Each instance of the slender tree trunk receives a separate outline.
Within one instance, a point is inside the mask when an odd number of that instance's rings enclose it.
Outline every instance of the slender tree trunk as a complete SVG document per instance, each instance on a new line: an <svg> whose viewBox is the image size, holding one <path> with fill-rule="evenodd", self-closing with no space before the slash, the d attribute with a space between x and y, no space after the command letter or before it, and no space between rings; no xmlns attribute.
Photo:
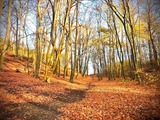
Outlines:
<svg viewBox="0 0 160 120"><path fill-rule="evenodd" d="M41 48L42 34L43 30L42 25L43 20L42 22L42 15L40 9L40 0L38 0L37 3L37 17L38 15L37 22L37 29L36 44L35 56L34 67L34 76L37 77L39 76L41 63Z"/></svg>
<svg viewBox="0 0 160 120"><path fill-rule="evenodd" d="M2 11L3 5L3 0L0 0L0 22L1 20Z"/></svg>
<svg viewBox="0 0 160 120"><path fill-rule="evenodd" d="M107 64L106 56L106 53L105 46L103 46L103 51L104 63L105 68Z"/></svg>
<svg viewBox="0 0 160 120"><path fill-rule="evenodd" d="M79 69L79 73L82 73L82 64L81 51L81 44L78 50L78 54L79 58L78 64L79 68L77 69Z"/></svg>
<svg viewBox="0 0 160 120"><path fill-rule="evenodd" d="M19 44L18 44L19 39L18 39L18 23L19 23L19 20L17 15L17 18L16 18L16 51L15 52L16 52L16 57L18 57L20 55L18 54L19 48L18 46ZM17 14L18 15L18 14Z"/></svg>
<svg viewBox="0 0 160 120"><path fill-rule="evenodd" d="M151 43L150 42L152 41L148 40L149 53L149 57L150 63L151 65L153 63L152 56Z"/></svg>
<svg viewBox="0 0 160 120"><path fill-rule="evenodd" d="M113 14L112 12L112 14L113 20L115 32L116 32L116 39L120 48L120 52L121 56L119 54L118 48L116 43L117 51L119 58L121 66L121 70L124 81L126 80L126 78L124 70L124 57L122 47L119 36L116 25L115 20L115 16ZM122 37L123 39L123 35L122 33ZM123 31L122 30L122 32L123 32Z"/></svg>
<svg viewBox="0 0 160 120"><path fill-rule="evenodd" d="M65 50L65 60L64 73L64 77L63 75L64 79L67 75L68 77L68 61L69 63L68 56L68 47L70 38L71 30L70 21L70 17L68 17L68 27L69 25L68 29L69 27L69 32L67 38L66 36Z"/></svg>
<svg viewBox="0 0 160 120"><path fill-rule="evenodd" d="M134 68L131 67L133 67L131 63L131 59L129 49L128 43L126 42L127 55L128 59L129 69L128 67L129 71L128 72L130 77L133 79L134 79L134 77L133 72L130 71Z"/></svg>
<svg viewBox="0 0 160 120"><path fill-rule="evenodd" d="M77 63L77 54L76 56L77 52L77 48L78 34L78 2L77 0L76 7L76 30L75 43L74 56L74 65L72 70L71 68L72 73L71 71L72 76L71 74L70 78L70 82L73 82L75 74L76 67Z"/></svg>
<svg viewBox="0 0 160 120"><path fill-rule="evenodd" d="M73 57L72 44L71 45L71 68L70 81L72 84L74 75L73 70Z"/></svg>
<svg viewBox="0 0 160 120"><path fill-rule="evenodd" d="M5 54L5 53L8 49L9 48L9 44L10 40L9 41L10 38L10 34L11 20L12 4L12 0L9 0L8 9L8 15L7 22L6 31L4 44L2 48L0 50L0 70L3 70L3 65Z"/></svg>
<svg viewBox="0 0 160 120"><path fill-rule="evenodd" d="M0 71L3 70L3 66L4 58L4 53L1 53L0 56Z"/></svg>
<svg viewBox="0 0 160 120"><path fill-rule="evenodd" d="M156 46L155 48L153 37L152 39L152 34L150 24L148 25L149 27L149 33L150 39L152 46L154 57L155 62L158 67L158 60Z"/></svg>
<svg viewBox="0 0 160 120"><path fill-rule="evenodd" d="M64 79L67 75L68 77L68 43L69 41L67 37L66 40L67 38L65 45L65 60L64 73L64 77L63 75Z"/></svg>
<svg viewBox="0 0 160 120"><path fill-rule="evenodd" d="M61 66L59 65L61 65L60 61L60 57L59 59L58 64L58 77L60 77L61 71Z"/></svg>
<svg viewBox="0 0 160 120"><path fill-rule="evenodd" d="M85 58L84 68L82 76L85 77L86 75L87 70L88 72L88 64L89 60L89 56L88 54Z"/></svg>

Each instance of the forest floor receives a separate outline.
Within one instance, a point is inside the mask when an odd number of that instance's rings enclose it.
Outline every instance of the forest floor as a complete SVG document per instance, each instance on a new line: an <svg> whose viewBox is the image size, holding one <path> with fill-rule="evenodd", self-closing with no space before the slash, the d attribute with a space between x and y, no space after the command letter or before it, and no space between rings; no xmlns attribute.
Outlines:
<svg viewBox="0 0 160 120"><path fill-rule="evenodd" d="M110 81L106 78L104 78L100 82L95 75L88 76L86 77L78 76L74 83L69 83L67 78L65 79L62 77L53 76L51 85L45 82L38 78L34 78L33 75L29 75L25 73L24 66L26 65L25 60L19 60L15 58L13 54L8 54L6 60L5 59L4 71L0 73L0 120L53 120L57 119L64 120L144 120L160 120L160 94L159 79L156 86L140 85L135 81L125 82L121 82L121 80L117 79L114 81Z"/></svg>

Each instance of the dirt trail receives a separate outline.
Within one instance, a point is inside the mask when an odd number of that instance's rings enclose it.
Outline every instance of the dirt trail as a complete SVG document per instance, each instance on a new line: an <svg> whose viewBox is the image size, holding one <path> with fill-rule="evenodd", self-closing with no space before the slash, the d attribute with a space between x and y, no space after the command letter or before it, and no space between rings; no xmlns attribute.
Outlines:
<svg viewBox="0 0 160 120"><path fill-rule="evenodd" d="M122 93L124 92L131 93L129 92L133 93L141 94L156 95L154 94L160 95L160 88L153 88L143 85L139 85L138 82L134 81L127 82L123 82L120 80L109 81L107 77L104 77L103 80L99 81L96 76L88 76L84 78L80 77L76 82L77 83L81 86L86 86L84 87L88 89L88 91L92 91L107 92L117 92Z"/></svg>
<svg viewBox="0 0 160 120"><path fill-rule="evenodd" d="M79 119L92 120L92 119L99 120L107 120L105 119L114 120L127 119L136 120L151 119L155 120L160 119L160 91L159 89L151 88L146 87L148 86L140 85L135 81L133 82L122 82L119 80L114 81L110 81L106 78L105 77L102 81L98 81L96 77L90 76L89 76L85 78L79 78L76 82L85 86L87 86L87 90L85 94L85 98L75 103L69 104L64 108L60 109L64 114L64 116L62 116L62 119L75 119L75 120Z"/></svg>
<svg viewBox="0 0 160 120"><path fill-rule="evenodd" d="M83 78L80 74L73 84L69 82L69 78L58 77L54 75L53 76L51 85L39 79L34 78L32 75L27 75L26 65L28 60L24 58L22 60L18 59L11 53L7 53L4 65L4 72L0 72L0 120L53 120L57 119L64 120L141 120L145 119L152 120L156 120L160 119L160 87L154 88L149 87L142 85L138 85L137 82L121 82L120 78L115 81L108 81L107 77L100 81L99 82L95 75L84 77ZM30 74L32 74L33 68L32 63L30 66ZM30 59L30 63L34 62Z"/></svg>
<svg viewBox="0 0 160 120"><path fill-rule="evenodd" d="M75 102L68 104L64 107L59 110L64 114L61 118L62 119L75 119L73 120L82 119L89 120L96 119L94 120L105 119L113 120L126 119L136 120L139 119L151 119L155 120L160 119L160 113L159 115L160 107L160 89L152 88L143 85L139 85L138 83L134 81L130 82L121 82L121 80L111 81L107 81L109 80L105 77L102 81L98 81L96 76L88 76L84 78L83 77L79 77L75 82L74 84L69 83L65 81L59 83L61 83L66 84L68 88L76 89L78 93L78 91L85 91L82 96L83 99L81 99ZM81 94L78 95L81 96Z"/></svg>
<svg viewBox="0 0 160 120"><path fill-rule="evenodd" d="M103 120L110 119L108 120L118 119L116 120L123 119L160 119L160 115L159 113L160 109L160 105L159 101L160 95L158 90L153 88L148 88L144 86L139 85L135 82L120 82L119 80L115 81L108 81L106 77L102 81L98 81L95 76L89 76L84 78L80 76L79 78L75 80L75 83L69 83L67 79L58 78L54 77L51 84L49 84L24 73L8 72L0 72L0 119L3 120L49 120L58 119L65 120L63 119L74 120L80 120L78 119L91 120L93 119L98 120Z"/></svg>

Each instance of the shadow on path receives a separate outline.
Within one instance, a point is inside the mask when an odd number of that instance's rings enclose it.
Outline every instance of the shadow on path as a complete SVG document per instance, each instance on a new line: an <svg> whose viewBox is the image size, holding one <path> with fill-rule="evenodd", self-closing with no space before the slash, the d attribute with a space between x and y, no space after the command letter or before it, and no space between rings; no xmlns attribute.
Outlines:
<svg viewBox="0 0 160 120"><path fill-rule="evenodd" d="M55 91L51 92L47 91L43 91L43 90L38 92L39 89L32 89L33 85L21 84L20 86L18 83L17 87L1 87L7 92L0 95L1 96L9 95L17 97L18 99L13 102L10 101L10 99L0 99L0 120L13 120L17 119L30 120L50 120L57 119L61 116L63 115L60 111L60 109L64 107L69 103L73 103L81 100L84 98L87 91L88 90L78 90L65 88L62 92L57 92ZM43 100L38 102L36 101L36 97L38 100L38 96L42 96L46 98L47 96L48 101L43 101ZM34 98L31 98L30 94L34 96Z"/></svg>
<svg viewBox="0 0 160 120"><path fill-rule="evenodd" d="M64 94L57 94L57 96L56 100L62 102L67 103L71 103L79 101L83 99L84 97L85 99L86 90L81 90L67 89L66 87Z"/></svg>

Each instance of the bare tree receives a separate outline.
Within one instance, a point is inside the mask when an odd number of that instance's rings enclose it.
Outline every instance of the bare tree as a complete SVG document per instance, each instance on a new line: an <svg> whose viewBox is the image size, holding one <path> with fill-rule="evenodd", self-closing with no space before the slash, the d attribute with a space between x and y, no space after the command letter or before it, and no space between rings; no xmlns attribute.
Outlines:
<svg viewBox="0 0 160 120"><path fill-rule="evenodd" d="M5 53L8 49L10 44L10 34L11 20L12 5L12 3L13 5L12 0L9 0L8 3L8 12L7 25L6 29L5 40L1 42L3 42L3 44L0 49L0 70L4 69L3 68L3 62L5 54Z"/></svg>

